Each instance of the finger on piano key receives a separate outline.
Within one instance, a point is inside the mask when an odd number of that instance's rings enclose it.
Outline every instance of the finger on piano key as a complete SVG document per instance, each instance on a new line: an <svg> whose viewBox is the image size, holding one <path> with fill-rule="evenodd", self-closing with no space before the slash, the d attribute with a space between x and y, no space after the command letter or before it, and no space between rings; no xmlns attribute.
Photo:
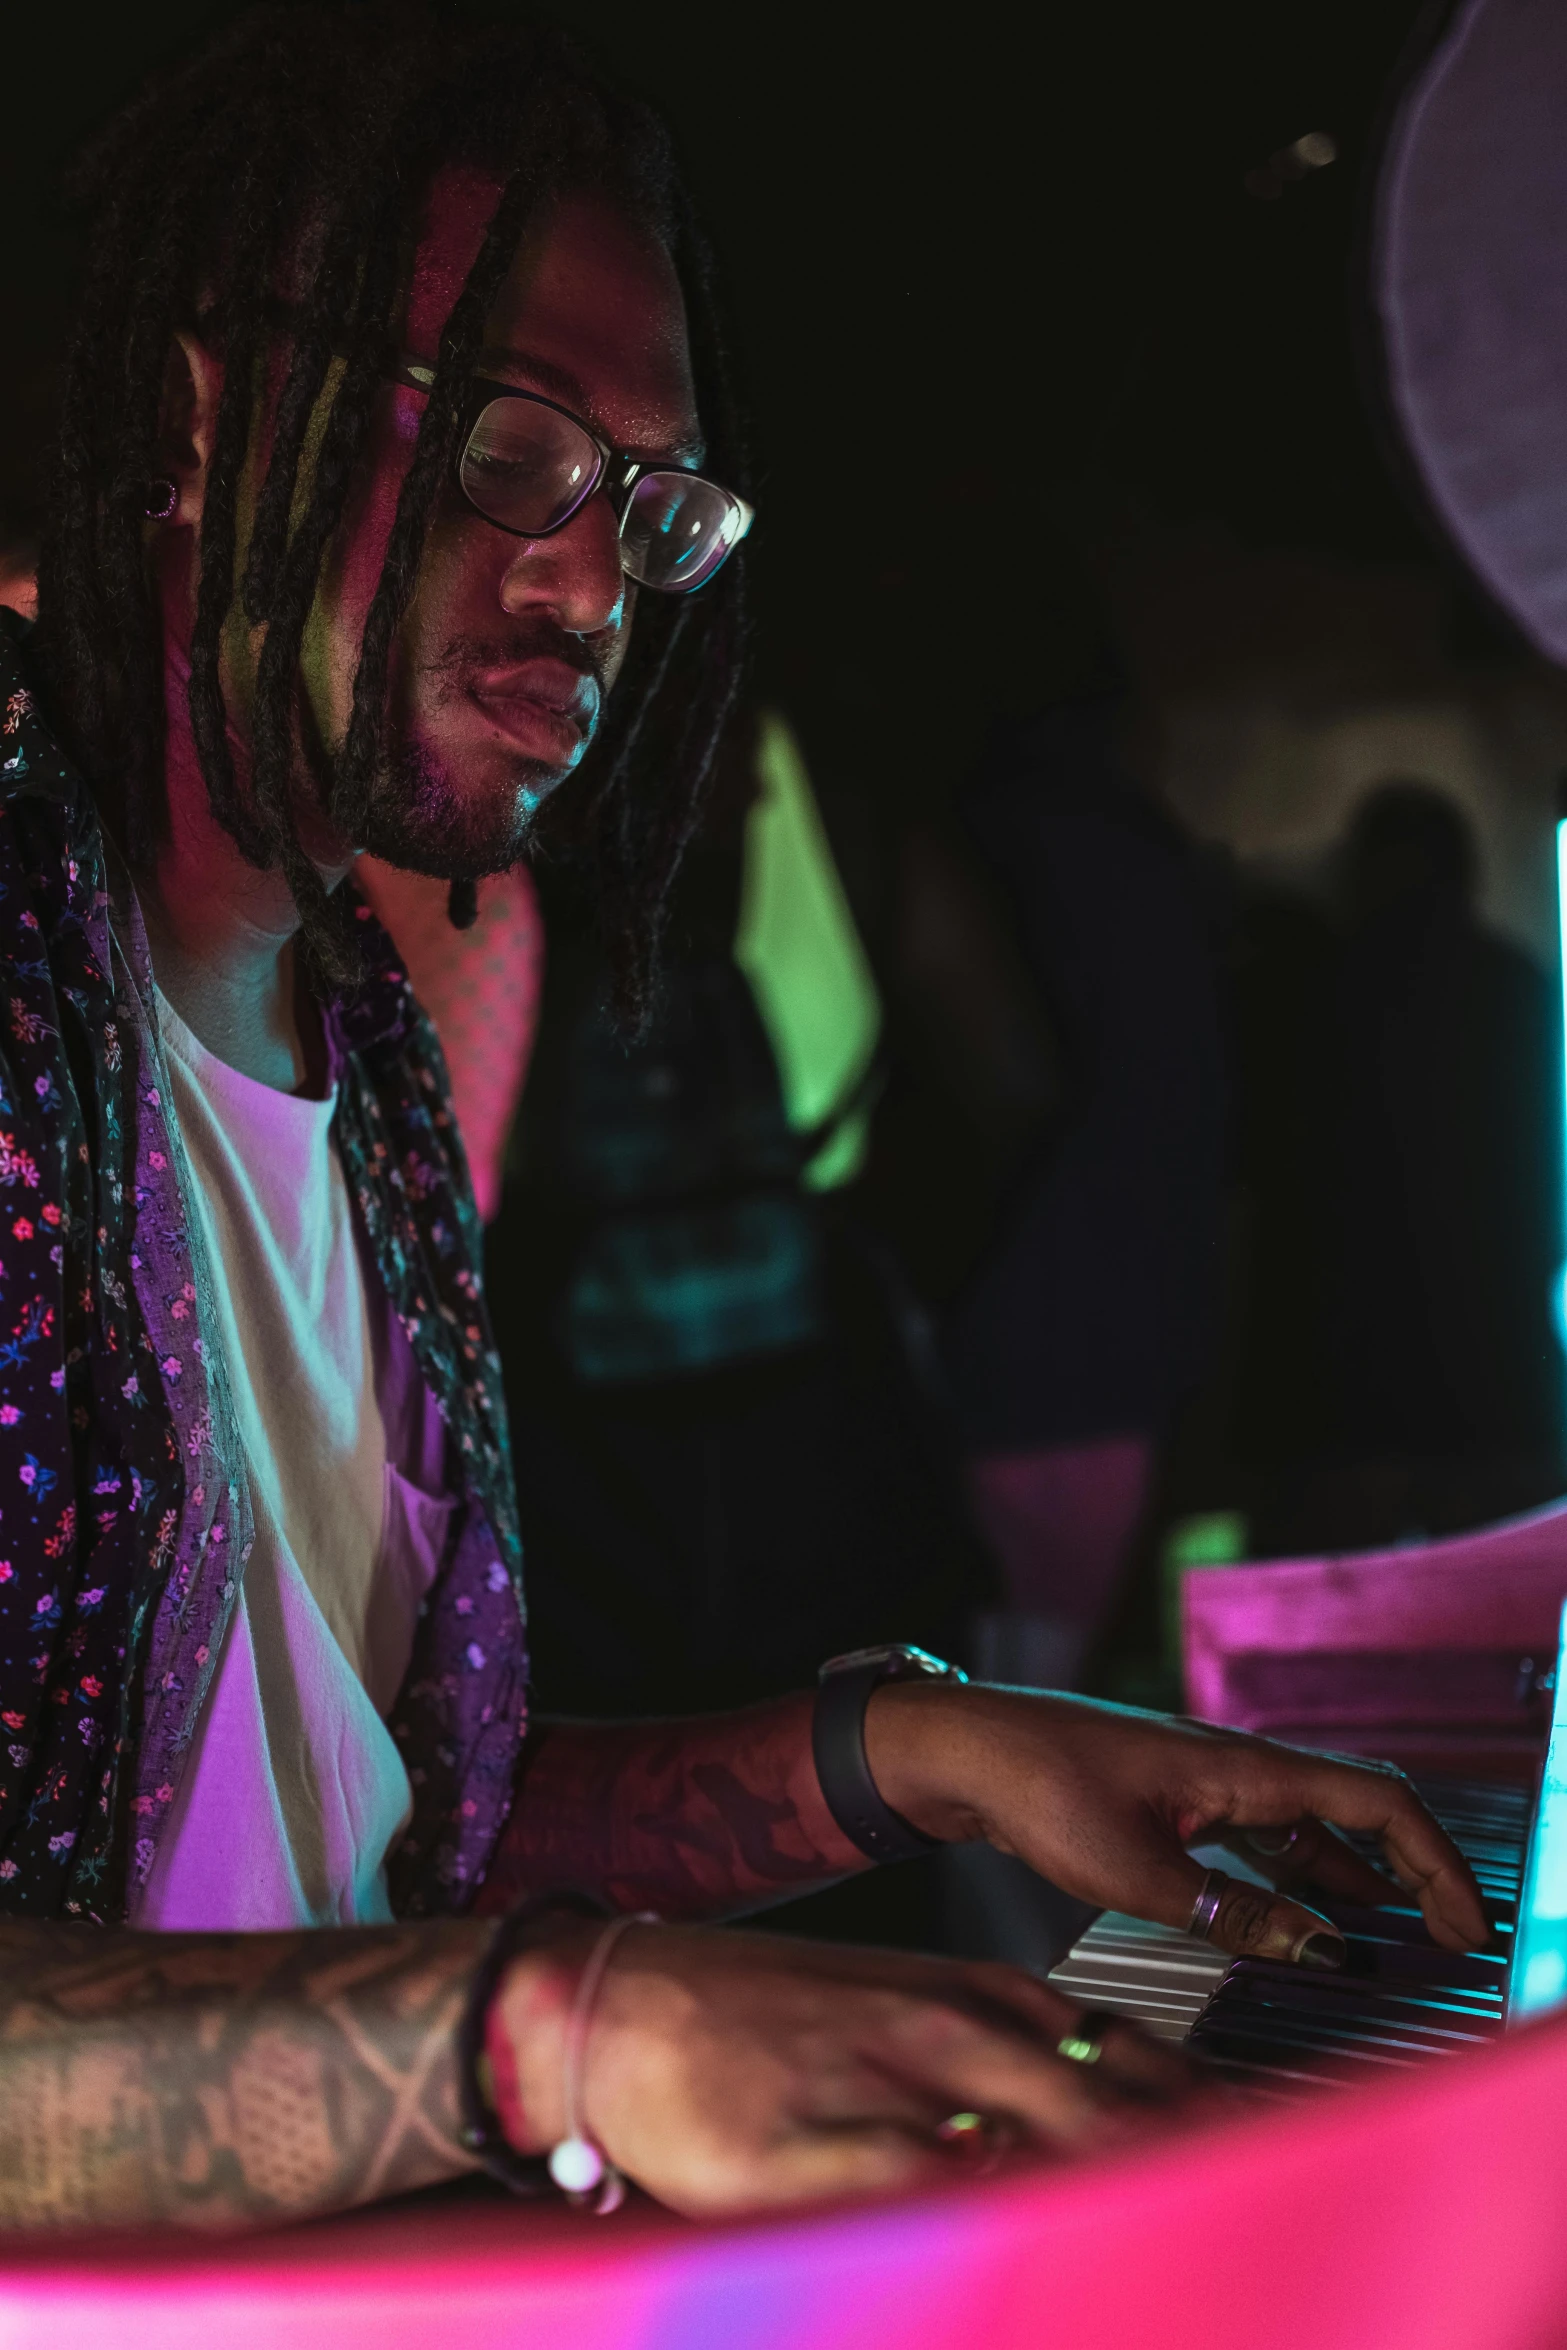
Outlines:
<svg viewBox="0 0 1567 2350"><path fill-rule="evenodd" d="M1195 1916L1199 1897L1211 1887L1217 1893L1217 1907L1206 1926L1206 1939L1221 1951L1322 1968L1335 1968L1343 1962L1343 1939L1327 1914L1290 1893L1278 1891L1253 1874L1242 1880L1187 1858L1186 1869Z"/></svg>
<svg viewBox="0 0 1567 2350"><path fill-rule="evenodd" d="M1420 1913L1411 1907L1327 1903L1333 1922L1346 1935L1346 1963L1340 1972L1312 1972L1246 1957L1233 1960L1188 1936L1107 1912L1089 1927L1051 1976L1052 1985L1102 2007L1118 2007L1168 2038L1187 2032L1189 2049L1231 2092L1253 2101L1292 2102L1321 2086L1341 2088L1394 2075L1408 2065L1470 2049L1496 2036L1503 2027L1509 1938L1533 1807L1525 1790L1434 1782L1419 1790L1468 1858L1480 1861L1500 1935L1499 1947L1457 1954L1434 1943ZM1207 1865L1221 1865L1223 1852L1206 1846L1194 1856Z"/></svg>
<svg viewBox="0 0 1567 2350"><path fill-rule="evenodd" d="M1337 1827L1372 1836L1401 1887L1416 1896L1433 1937L1448 1949L1465 1950L1485 1946L1490 1932L1478 1886L1463 1853L1418 1796L1406 1776L1393 1766L1290 1750L1289 1794L1303 1810ZM1250 1821L1232 1813L1232 1825L1270 1825L1269 1821Z"/></svg>
<svg viewBox="0 0 1567 2350"><path fill-rule="evenodd" d="M1245 1831L1222 1840L1267 1883L1281 1891L1312 1891L1368 1905L1399 1898L1403 1889L1328 1824L1312 1817L1291 1824L1292 1841L1286 1852L1270 1853L1263 1842Z"/></svg>

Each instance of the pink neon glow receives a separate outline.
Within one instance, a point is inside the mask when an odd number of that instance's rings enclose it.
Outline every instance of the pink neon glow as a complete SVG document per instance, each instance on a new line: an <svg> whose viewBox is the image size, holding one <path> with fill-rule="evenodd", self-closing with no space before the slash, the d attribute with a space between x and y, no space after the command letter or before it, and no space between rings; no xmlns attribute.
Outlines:
<svg viewBox="0 0 1567 2350"><path fill-rule="evenodd" d="M1533 1776L1545 1720L1531 1721L1513 1694L1512 1671L1527 1654L1547 1667L1555 1657L1561 1605L1567 1594L1567 1502L1477 1532L1412 1548L1187 1571L1182 1592L1187 1699L1192 1710L1208 1718L1333 1746L1358 1725L1345 1685L1359 1687L1360 1727L1378 1750L1412 1761L1425 1726L1442 1731L1442 1756L1427 1739L1425 1767L1457 1765L1467 1750L1483 1769L1508 1769L1515 1749L1519 1776ZM1452 1675L1433 1677L1422 1661L1439 1657L1496 1662L1496 1703L1489 1707ZM1358 1680L1352 1667L1357 1656L1368 1661Z"/></svg>
<svg viewBox="0 0 1567 2350"><path fill-rule="evenodd" d="M1112 2350L1432 2350L1439 2344L1534 2350L1567 2336L1567 2019L1554 2019L1497 2046L1356 2092L1321 2092L1309 2106L1226 2122L1140 2155L863 2213L761 2227L699 2230L650 2211L602 2224L551 2208L393 2209L223 2248L54 2251L0 2261L0 2327L9 2350L62 2350L87 2340L135 2350L427 2350L952 2350Z"/></svg>

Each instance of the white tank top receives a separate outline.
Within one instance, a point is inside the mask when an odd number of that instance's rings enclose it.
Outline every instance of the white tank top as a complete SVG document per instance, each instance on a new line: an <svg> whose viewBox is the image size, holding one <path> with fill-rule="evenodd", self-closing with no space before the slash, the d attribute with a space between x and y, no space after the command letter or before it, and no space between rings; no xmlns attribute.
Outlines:
<svg viewBox="0 0 1567 2350"><path fill-rule="evenodd" d="M405 1478L392 1460L377 1390L377 1339L343 1171L331 1133L335 1101L285 1095L217 1061L159 995L158 1012L178 1121L197 1191L216 1289L217 1320L249 1475L256 1539L185 1773L133 1922L165 1930L264 1930L388 1920L385 1862L411 1811L408 1775L384 1720L407 1669L420 1601L439 1563L449 1502ZM391 1323L377 1286L373 1311Z"/></svg>

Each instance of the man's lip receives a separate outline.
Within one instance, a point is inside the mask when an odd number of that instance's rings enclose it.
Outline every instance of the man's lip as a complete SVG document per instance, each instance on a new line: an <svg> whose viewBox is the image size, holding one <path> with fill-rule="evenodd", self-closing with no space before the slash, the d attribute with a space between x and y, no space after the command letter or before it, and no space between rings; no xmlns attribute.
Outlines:
<svg viewBox="0 0 1567 2350"><path fill-rule="evenodd" d="M569 772L582 756L593 728L597 700L596 689L586 698L590 706L554 707L534 694L518 690L509 683L506 691L480 691L476 686L470 689L470 702L492 729L529 757L563 773Z"/></svg>
<svg viewBox="0 0 1567 2350"><path fill-rule="evenodd" d="M586 729L596 713L598 690L594 676L551 656L537 656L519 663L487 667L470 673L470 691L483 703L527 702L572 719Z"/></svg>

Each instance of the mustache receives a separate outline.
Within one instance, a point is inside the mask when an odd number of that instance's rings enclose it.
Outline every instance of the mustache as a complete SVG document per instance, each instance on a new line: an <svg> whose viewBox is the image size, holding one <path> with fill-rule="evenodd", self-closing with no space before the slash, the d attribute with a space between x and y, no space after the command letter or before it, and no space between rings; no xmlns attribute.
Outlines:
<svg viewBox="0 0 1567 2350"><path fill-rule="evenodd" d="M601 700L607 690L607 648L597 648L591 641L571 634L542 615L494 637L464 636L452 639L426 668L426 673L435 681L442 698L463 692L467 677L482 669L500 669L540 657L549 657L595 680Z"/></svg>

